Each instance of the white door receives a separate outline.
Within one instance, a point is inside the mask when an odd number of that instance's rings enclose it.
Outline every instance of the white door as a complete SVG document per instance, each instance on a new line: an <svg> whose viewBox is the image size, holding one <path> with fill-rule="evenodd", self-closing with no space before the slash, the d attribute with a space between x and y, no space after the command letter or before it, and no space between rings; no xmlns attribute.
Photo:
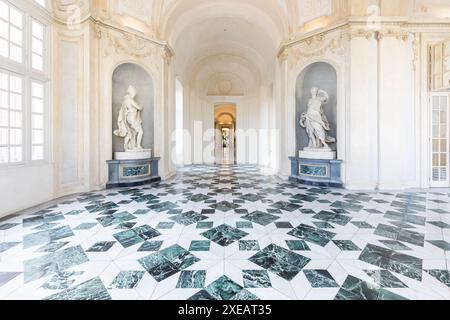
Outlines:
<svg viewBox="0 0 450 320"><path fill-rule="evenodd" d="M450 187L449 170L449 94L432 94L430 99L431 109L431 132L430 136L431 148L431 187Z"/></svg>

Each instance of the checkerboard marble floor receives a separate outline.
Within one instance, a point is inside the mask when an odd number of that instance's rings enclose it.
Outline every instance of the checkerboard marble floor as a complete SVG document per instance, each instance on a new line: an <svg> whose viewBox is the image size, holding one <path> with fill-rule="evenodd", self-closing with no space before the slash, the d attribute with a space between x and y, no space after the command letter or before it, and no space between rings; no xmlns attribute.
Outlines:
<svg viewBox="0 0 450 320"><path fill-rule="evenodd" d="M256 166L193 166L183 169L173 180L139 188L111 190L80 195L51 207L24 215L11 217L0 222L0 299L222 299L226 300L281 299L450 299L450 190L426 190L414 192L356 192L299 186L262 174Z"/></svg>

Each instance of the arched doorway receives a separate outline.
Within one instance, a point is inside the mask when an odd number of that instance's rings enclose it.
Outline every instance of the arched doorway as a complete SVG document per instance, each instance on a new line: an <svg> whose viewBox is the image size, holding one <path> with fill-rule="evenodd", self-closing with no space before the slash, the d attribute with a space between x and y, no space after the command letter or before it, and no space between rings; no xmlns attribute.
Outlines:
<svg viewBox="0 0 450 320"><path fill-rule="evenodd" d="M235 164L236 160L236 137L235 133L236 127L236 104L222 104L215 106L214 114L215 120L215 128L216 132L215 137L215 159L216 164Z"/></svg>

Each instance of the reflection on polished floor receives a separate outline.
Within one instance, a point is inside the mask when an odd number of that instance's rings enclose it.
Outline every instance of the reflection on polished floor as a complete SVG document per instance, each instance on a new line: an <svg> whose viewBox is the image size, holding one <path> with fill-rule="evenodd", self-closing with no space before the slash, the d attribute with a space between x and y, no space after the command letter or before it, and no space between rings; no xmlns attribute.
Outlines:
<svg viewBox="0 0 450 320"><path fill-rule="evenodd" d="M450 190L407 192L359 192L298 186L261 174L256 166L194 166L183 169L173 180L140 188L120 189L80 195L45 209L0 221L0 299L237 299L450 299Z"/></svg>

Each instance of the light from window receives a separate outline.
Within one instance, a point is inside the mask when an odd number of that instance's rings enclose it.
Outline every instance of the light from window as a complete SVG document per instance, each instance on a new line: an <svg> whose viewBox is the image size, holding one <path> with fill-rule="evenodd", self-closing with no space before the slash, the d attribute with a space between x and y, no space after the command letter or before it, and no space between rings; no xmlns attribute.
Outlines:
<svg viewBox="0 0 450 320"><path fill-rule="evenodd" d="M32 86L32 161L44 159L44 96L44 85L40 83L32 81Z"/></svg>
<svg viewBox="0 0 450 320"><path fill-rule="evenodd" d="M23 82L22 78L0 71L0 164L5 163L15 163L23 161L23 86Z"/></svg>
<svg viewBox="0 0 450 320"><path fill-rule="evenodd" d="M23 59L23 14L15 8L0 0L0 56L6 58L7 58L19 63L22 63Z"/></svg>
<svg viewBox="0 0 450 320"><path fill-rule="evenodd" d="M46 3L45 2L47 1L43 0L36 0L34 1L40 5L45 8L46 7Z"/></svg>
<svg viewBox="0 0 450 320"><path fill-rule="evenodd" d="M32 50L32 68L37 69L35 70L43 71L43 64L44 48L43 50L44 42L44 27L39 23L32 19L32 46L31 44Z"/></svg>

